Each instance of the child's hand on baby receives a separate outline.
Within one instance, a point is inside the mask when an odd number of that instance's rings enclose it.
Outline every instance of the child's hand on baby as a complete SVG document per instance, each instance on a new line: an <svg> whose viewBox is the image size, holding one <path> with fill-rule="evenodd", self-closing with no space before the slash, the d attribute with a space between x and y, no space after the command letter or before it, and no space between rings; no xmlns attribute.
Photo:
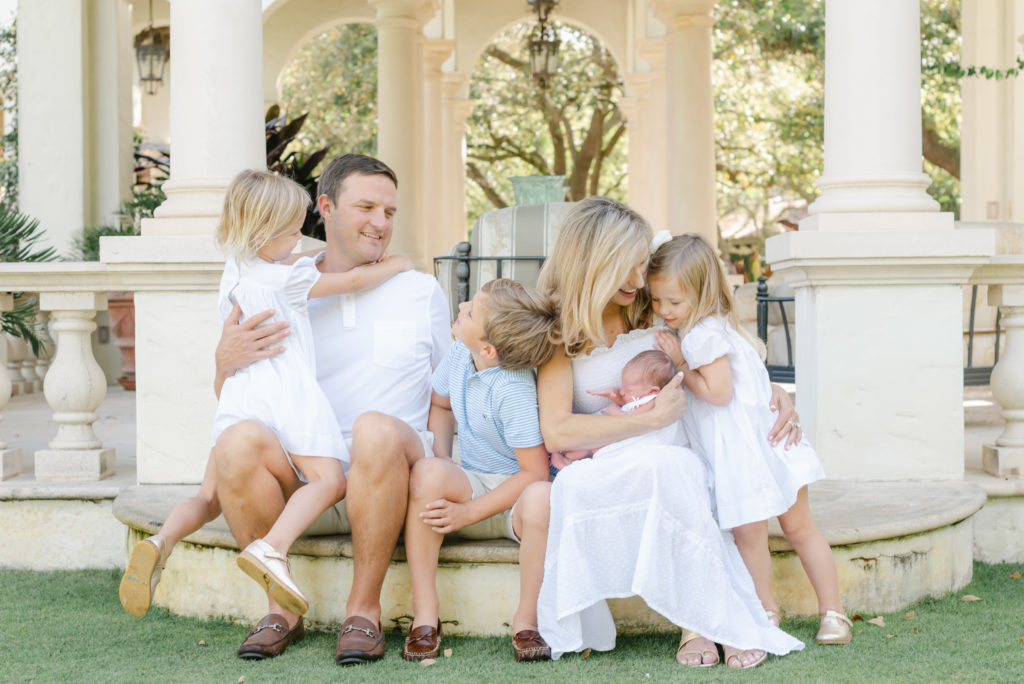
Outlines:
<svg viewBox="0 0 1024 684"><path fill-rule="evenodd" d="M686 364L681 352L680 340L673 332L666 330L658 330L655 334L656 340L655 347L669 356L679 370L683 370Z"/></svg>

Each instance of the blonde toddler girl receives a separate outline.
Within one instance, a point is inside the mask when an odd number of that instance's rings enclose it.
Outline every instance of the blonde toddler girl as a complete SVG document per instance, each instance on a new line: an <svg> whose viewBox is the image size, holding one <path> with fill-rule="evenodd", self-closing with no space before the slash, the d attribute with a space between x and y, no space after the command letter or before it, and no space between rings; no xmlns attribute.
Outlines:
<svg viewBox="0 0 1024 684"><path fill-rule="evenodd" d="M661 243L650 260L648 280L655 311L679 337L666 330L658 333L658 343L684 373L684 385L692 394L683 419L695 449L706 459L714 473L716 513L721 529L732 529L738 547L769 617L778 624L778 608L771 595L767 519L775 516L800 559L817 594L822 620L816 643L849 643L852 627L840 604L836 571L830 547L815 524L808 505L807 484L825 477L819 460L806 438L789 448L769 443L768 433L776 419L769 409L770 383L763 361L764 344L739 325L729 288L715 251L697 234L671 237L664 231L654 240Z"/></svg>

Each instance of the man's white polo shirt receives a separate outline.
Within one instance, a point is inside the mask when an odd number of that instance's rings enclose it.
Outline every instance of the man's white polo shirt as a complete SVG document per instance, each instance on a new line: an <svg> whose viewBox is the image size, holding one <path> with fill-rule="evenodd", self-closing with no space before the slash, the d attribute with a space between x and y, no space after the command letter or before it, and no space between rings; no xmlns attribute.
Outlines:
<svg viewBox="0 0 1024 684"><path fill-rule="evenodd" d="M449 305L435 277L415 271L408 271L399 274L373 289L353 294L309 299L309 310L316 354L318 380L333 407L344 436L350 439L355 418L367 411L377 411L399 418L418 431L426 431L430 400L432 371L445 355L451 343Z"/></svg>

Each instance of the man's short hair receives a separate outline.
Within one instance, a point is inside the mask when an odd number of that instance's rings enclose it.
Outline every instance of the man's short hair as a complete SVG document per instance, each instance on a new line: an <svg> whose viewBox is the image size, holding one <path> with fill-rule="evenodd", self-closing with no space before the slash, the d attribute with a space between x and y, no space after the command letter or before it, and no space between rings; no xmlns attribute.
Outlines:
<svg viewBox="0 0 1024 684"><path fill-rule="evenodd" d="M646 350L638 354L628 361L623 370L629 367L638 367L641 373L641 379L645 384L662 388L675 376L678 371L673 361L665 352L658 350Z"/></svg>
<svg viewBox="0 0 1024 684"><path fill-rule="evenodd" d="M507 370L531 369L543 365L551 358L560 339L558 334L559 324L558 311L552 299L531 288L511 279L497 279L486 282L480 289L487 295L487 318L483 325L484 339L496 348L500 367Z"/></svg>
<svg viewBox="0 0 1024 684"><path fill-rule="evenodd" d="M371 175L381 175L390 179L397 189L398 182L396 173L382 161L370 156L353 153L349 153L335 158L324 168L319 178L317 189L318 197L326 194L331 201L335 202L346 179L352 174Z"/></svg>

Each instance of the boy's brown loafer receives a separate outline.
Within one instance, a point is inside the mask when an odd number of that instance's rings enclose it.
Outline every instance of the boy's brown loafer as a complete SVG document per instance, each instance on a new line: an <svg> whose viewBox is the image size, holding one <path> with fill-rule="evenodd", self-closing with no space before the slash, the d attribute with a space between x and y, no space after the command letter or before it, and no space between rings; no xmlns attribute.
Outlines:
<svg viewBox="0 0 1024 684"><path fill-rule="evenodd" d="M287 621L281 614L267 614L249 633L238 649L237 654L239 658L259 660L274 657L281 654L290 644L302 639L305 633L303 621L300 616L295 626L289 629Z"/></svg>
<svg viewBox="0 0 1024 684"><path fill-rule="evenodd" d="M514 634L512 638L515 660L521 662L526 662L546 660L550 660L551 656L551 649L538 632L534 630L523 630Z"/></svg>
<svg viewBox="0 0 1024 684"><path fill-rule="evenodd" d="M440 650L441 624L438 620L437 628L425 625L411 629L406 637L402 653L403 659L410 661L418 661L438 657Z"/></svg>
<svg viewBox="0 0 1024 684"><path fill-rule="evenodd" d="M344 621L338 639L336 653L336 664L343 665L361 664L379 660L385 653L386 649L385 640L379 623L375 624L368 619L358 616L351 616Z"/></svg>

